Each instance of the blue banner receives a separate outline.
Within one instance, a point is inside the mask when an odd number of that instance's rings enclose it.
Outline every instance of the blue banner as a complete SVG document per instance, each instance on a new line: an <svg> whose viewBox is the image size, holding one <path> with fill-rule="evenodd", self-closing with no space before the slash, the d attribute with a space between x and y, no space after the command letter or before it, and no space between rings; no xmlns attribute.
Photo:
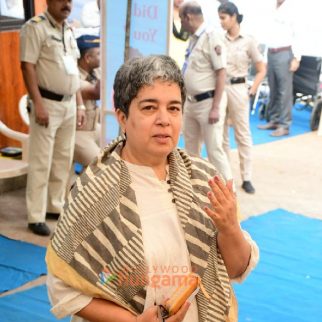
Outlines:
<svg viewBox="0 0 322 322"><path fill-rule="evenodd" d="M130 51L131 57L139 55L160 54L166 54L168 51L168 43L169 31L168 14L169 10L167 1L145 0L133 1L132 8L130 45L132 52Z"/></svg>
<svg viewBox="0 0 322 322"><path fill-rule="evenodd" d="M106 0L102 7L103 12L102 17L102 41L103 57L102 62L103 82L102 128L103 145L115 138L118 134L118 125L114 116L113 97L113 91L112 89L115 75L118 69L124 63L125 41L126 18L127 12L127 0ZM130 42L129 57L144 56L151 54L168 54L169 25L169 7L172 0L137 0L132 2L130 30Z"/></svg>

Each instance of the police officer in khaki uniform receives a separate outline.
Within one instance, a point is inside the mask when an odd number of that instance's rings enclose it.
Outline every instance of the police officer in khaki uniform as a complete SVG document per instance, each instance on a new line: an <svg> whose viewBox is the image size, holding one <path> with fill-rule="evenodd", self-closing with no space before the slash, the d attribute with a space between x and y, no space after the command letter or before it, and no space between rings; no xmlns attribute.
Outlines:
<svg viewBox="0 0 322 322"><path fill-rule="evenodd" d="M184 109L184 118L183 131L185 143L185 147L188 153L192 155L199 155L202 142L205 143L209 161L215 166L225 179L231 179L232 175L228 159L223 147L223 130L226 107L226 96L224 92L225 80L226 54L224 45L220 36L212 31L208 31L204 22L200 5L196 1L183 2L180 8L180 17L183 28L191 33L190 39L186 54L186 60L183 67L183 71L184 79L188 94Z"/></svg>
<svg viewBox="0 0 322 322"><path fill-rule="evenodd" d="M80 85L83 101L86 108L86 122L85 126L77 126L74 156L74 161L79 163L86 167L99 153L100 149L99 145L100 129L98 122L99 114L99 110L96 102L100 97L100 77L98 69L100 65L100 38L92 35L83 35L77 39L77 44L80 51L80 57L78 61L78 66L80 73Z"/></svg>
<svg viewBox="0 0 322 322"><path fill-rule="evenodd" d="M242 180L242 188L248 193L254 193L255 191L251 181L252 173L252 159L251 155L252 143L249 120L249 95L255 95L258 87L265 76L266 72L265 64L256 42L253 38L240 32L240 24L243 17L234 3L227 2L219 6L218 11L222 27L228 32L225 35L224 40L227 50L227 74L225 91L226 91L228 101L224 133L224 148L228 156L230 151L229 140L229 131L228 118L234 129L235 138L237 143L239 155ZM251 63L255 64L256 70L256 76L250 89L249 90L246 81L249 67Z"/></svg>
<svg viewBox="0 0 322 322"><path fill-rule="evenodd" d="M20 54L21 65L24 79L29 95L32 101L30 117L30 138L29 165L26 196L29 228L33 233L40 235L49 235L50 231L45 222L46 215L56 216L60 214L64 202L65 188L73 155L76 124L76 117L79 127L85 123L85 109L79 89L79 74L77 66L77 60L79 52L71 29L65 21L71 11L73 1L47 0L48 10L40 15L29 20L23 27L20 34L21 49Z"/></svg>

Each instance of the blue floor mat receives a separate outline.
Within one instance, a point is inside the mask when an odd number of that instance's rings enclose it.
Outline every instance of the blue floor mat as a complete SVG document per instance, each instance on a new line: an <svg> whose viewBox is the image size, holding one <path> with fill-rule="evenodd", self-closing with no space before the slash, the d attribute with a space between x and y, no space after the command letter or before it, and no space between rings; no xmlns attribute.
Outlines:
<svg viewBox="0 0 322 322"><path fill-rule="evenodd" d="M295 136L306 133L311 131L310 126L311 109L303 107L303 105L297 104L293 107L292 114L292 123L290 129L290 133L288 136L278 137L271 137L269 134L273 131L267 130L261 130L257 129L257 125L262 124L266 124L266 121L259 119L257 112L253 115L250 116L251 131L254 145L277 141L283 139ZM232 142L233 134L234 133L230 133L230 142ZM236 145L234 142L234 148Z"/></svg>
<svg viewBox="0 0 322 322"><path fill-rule="evenodd" d="M0 322L15 322L19 321L28 322L46 322L59 321L66 322L70 321L70 317L63 319L59 320L55 318L50 311L50 306L47 293L46 286L42 285L37 287L32 288L26 291L20 292L0 298Z"/></svg>
<svg viewBox="0 0 322 322"><path fill-rule="evenodd" d="M0 235L0 293L20 286L42 275L45 275L47 271L45 261L45 256L46 248L20 241L10 239L4 236Z"/></svg>
<svg viewBox="0 0 322 322"><path fill-rule="evenodd" d="M242 227L250 233L260 248L260 263L243 284L234 284L239 304L239 322L322 322L322 220L313 219L285 211L280 208L262 215L251 218L242 223Z"/></svg>
<svg viewBox="0 0 322 322"><path fill-rule="evenodd" d="M260 247L261 255L260 261L257 267L242 285L234 284L239 304L239 322L320 322L322 318L322 249L321 245L322 235L322 220L313 219L286 211L281 208L262 215L248 219L242 223L242 227L248 231ZM29 290L0 298L0 322L20 321L29 322L38 322L57 321L49 311L49 305L45 286L40 286ZM67 322L69 318L62 320Z"/></svg>

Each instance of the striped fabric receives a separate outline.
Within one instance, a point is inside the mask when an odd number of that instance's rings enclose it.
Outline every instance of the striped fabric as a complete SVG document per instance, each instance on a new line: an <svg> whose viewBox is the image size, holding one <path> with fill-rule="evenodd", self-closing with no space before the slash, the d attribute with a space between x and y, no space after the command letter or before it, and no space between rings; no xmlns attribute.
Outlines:
<svg viewBox="0 0 322 322"><path fill-rule="evenodd" d="M120 137L105 148L96 162L87 168L86 172L78 179L69 197L47 252L46 258L49 271L69 285L78 289L86 294L111 300L134 313L139 313L143 311L146 293L146 272L147 266L145 260L141 225L134 191L130 186L131 181L129 171L119 155L125 141ZM193 271L201 276L203 285L212 299L208 300L200 291L197 297L200 322L226 321L228 312L231 288L229 278L222 258L217 246L216 239L217 230L202 209L208 202L206 194L209 189L207 180L216 174L216 170L205 160L190 157L184 152L178 149L169 154L169 177L181 224L183 228ZM110 277L106 283L101 279L103 269Z"/></svg>

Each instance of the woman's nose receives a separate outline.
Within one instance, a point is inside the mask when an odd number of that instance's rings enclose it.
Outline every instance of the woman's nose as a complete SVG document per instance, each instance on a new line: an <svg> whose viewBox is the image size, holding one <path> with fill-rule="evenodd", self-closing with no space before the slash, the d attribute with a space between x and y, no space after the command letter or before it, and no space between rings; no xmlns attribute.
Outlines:
<svg viewBox="0 0 322 322"><path fill-rule="evenodd" d="M169 125L170 123L169 114L167 110L168 109L164 109L160 108L158 111L157 118L157 123L163 126Z"/></svg>

